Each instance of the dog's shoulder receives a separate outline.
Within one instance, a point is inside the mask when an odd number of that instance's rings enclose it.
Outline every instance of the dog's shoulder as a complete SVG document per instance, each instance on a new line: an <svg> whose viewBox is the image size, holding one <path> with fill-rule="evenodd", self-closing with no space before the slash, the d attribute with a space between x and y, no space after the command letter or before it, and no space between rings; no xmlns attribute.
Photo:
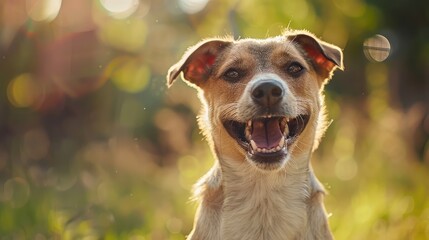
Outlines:
<svg viewBox="0 0 429 240"><path fill-rule="evenodd" d="M222 175L220 167L217 163L194 185L194 199L201 202L205 205L214 205L218 206L222 205L223 197Z"/></svg>
<svg viewBox="0 0 429 240"><path fill-rule="evenodd" d="M217 163L194 185L194 199L200 203L196 213L194 225L194 229L186 239L191 240L220 239L220 223L221 211L224 199L224 196L222 182L222 175L220 167Z"/></svg>
<svg viewBox="0 0 429 240"><path fill-rule="evenodd" d="M309 175L309 179L310 193L310 197L312 197L320 195L325 195L326 191L324 187L317 178L313 172L312 168L311 170L310 168Z"/></svg>
<svg viewBox="0 0 429 240"><path fill-rule="evenodd" d="M334 239L332 234L329 229L328 215L323 204L323 200L326 190L311 170L309 173L310 191L310 196L308 200L308 221L309 221L307 225L309 229L308 231L305 231L305 239L328 239L326 240Z"/></svg>

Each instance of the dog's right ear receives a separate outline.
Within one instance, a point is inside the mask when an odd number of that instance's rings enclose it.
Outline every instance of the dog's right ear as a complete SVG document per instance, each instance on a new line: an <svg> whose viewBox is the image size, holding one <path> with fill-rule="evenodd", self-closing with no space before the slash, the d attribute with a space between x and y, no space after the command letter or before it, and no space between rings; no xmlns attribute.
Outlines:
<svg viewBox="0 0 429 240"><path fill-rule="evenodd" d="M231 41L216 39L212 39L201 42L188 50L183 56L181 60L170 68L167 75L167 84L169 88L181 72L183 72L183 78L194 85L199 86L207 79L209 75L213 65L215 63L216 59L223 50L232 43Z"/></svg>

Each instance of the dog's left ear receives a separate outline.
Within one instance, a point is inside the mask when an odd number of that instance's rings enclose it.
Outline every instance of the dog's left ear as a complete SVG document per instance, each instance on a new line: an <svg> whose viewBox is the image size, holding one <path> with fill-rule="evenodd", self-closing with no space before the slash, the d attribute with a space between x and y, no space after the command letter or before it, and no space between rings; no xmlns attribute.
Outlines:
<svg viewBox="0 0 429 240"><path fill-rule="evenodd" d="M231 43L231 41L216 39L212 39L203 41L191 48L185 53L180 61L172 66L169 70L167 76L167 85L170 87L179 74L183 71L183 78L190 83L197 86L201 86L209 76L212 67L220 53Z"/></svg>
<svg viewBox="0 0 429 240"><path fill-rule="evenodd" d="M343 62L343 56L342 52L340 48L334 45L325 42L306 32L302 33L289 35L286 37L291 41L299 45L304 52L311 61L315 68L316 72L320 75L325 79L330 79L334 70L338 68L342 70L344 69Z"/></svg>

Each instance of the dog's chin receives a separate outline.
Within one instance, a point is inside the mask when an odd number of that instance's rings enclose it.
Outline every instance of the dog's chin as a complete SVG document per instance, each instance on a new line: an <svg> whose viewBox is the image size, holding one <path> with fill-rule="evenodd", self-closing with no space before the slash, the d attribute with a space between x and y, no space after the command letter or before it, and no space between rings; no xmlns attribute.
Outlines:
<svg viewBox="0 0 429 240"><path fill-rule="evenodd" d="M281 168L290 156L290 150L299 138L300 134L304 131L308 123L310 116L309 114L302 114L292 118L285 116L263 116L248 120L246 123L234 120L227 120L223 121L223 124L228 133L246 153L246 158L257 167L263 170L275 170Z"/></svg>
<svg viewBox="0 0 429 240"><path fill-rule="evenodd" d="M280 169L284 166L287 161L289 155L287 149L285 148L275 153L253 154L247 152L246 157L247 160L253 165L262 170L269 171Z"/></svg>

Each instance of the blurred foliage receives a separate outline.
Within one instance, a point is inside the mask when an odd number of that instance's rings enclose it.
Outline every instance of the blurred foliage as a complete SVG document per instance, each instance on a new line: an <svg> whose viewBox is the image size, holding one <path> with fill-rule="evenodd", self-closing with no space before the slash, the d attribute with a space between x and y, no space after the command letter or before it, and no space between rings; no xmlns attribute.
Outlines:
<svg viewBox="0 0 429 240"><path fill-rule="evenodd" d="M284 28L308 29L326 41L334 43L344 49L346 71L337 73L326 89L327 106L332 123L313 159L315 171L330 193L326 198L326 207L331 214L330 223L337 239L429 239L429 166L429 27L429 1L417 0L412 3L402 0L389 1L357 0L271 0L267 1L187 0L29 0L25 1L3 0L0 4L0 239L183 239L192 227L195 204L189 201L192 184L209 169L213 161L210 151L196 127L195 117L200 107L195 92L180 81L166 92L165 75L168 67L176 61L187 47L206 37L228 35L260 38L280 34ZM383 63L364 58L362 43L375 34L383 34L391 43L390 57Z"/></svg>

